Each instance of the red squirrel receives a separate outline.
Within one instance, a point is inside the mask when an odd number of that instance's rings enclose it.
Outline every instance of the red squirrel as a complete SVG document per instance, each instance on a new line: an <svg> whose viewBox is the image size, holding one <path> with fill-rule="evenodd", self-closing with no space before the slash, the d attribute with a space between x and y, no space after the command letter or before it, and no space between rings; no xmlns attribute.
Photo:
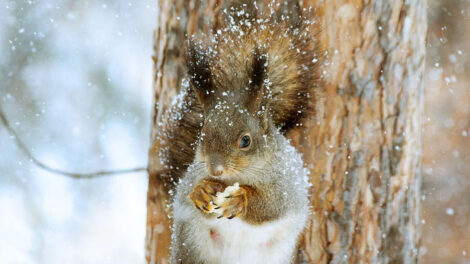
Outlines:
<svg viewBox="0 0 470 264"><path fill-rule="evenodd" d="M187 85L166 115L158 135L160 139L155 147L161 150L157 160L161 166L160 174L173 194L173 230L170 263L291 263L294 257L297 242L310 213L308 194L308 171L304 168L301 156L283 135L291 129L302 124L303 119L313 115L318 97L319 83L318 55L311 24L306 20L294 25L273 19L263 19L247 16L230 23L205 41L189 41L186 53Z"/></svg>
<svg viewBox="0 0 470 264"><path fill-rule="evenodd" d="M289 143L282 133L300 122L304 115L310 113L315 95L315 46L306 27L292 27L284 23L261 20L249 19L237 28L229 27L216 34L211 44L190 42L186 59L188 71L190 89L201 108L201 118L202 126L195 145L195 158L176 187L176 193L173 203L174 229L171 252L171 263L292 263L297 241L309 215L308 188L308 177L300 155Z"/></svg>

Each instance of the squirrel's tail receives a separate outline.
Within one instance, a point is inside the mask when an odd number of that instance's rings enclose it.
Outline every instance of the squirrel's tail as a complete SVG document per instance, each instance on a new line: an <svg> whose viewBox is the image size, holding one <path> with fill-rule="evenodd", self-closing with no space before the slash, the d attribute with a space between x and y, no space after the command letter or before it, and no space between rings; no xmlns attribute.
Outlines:
<svg viewBox="0 0 470 264"><path fill-rule="evenodd" d="M191 89L186 88L181 92L167 111L163 114L162 121L158 126L156 138L152 144L150 151L149 169L150 177L157 177L163 184L166 191L173 189L185 172L190 164L194 161L197 141L203 124L203 111L194 94Z"/></svg>
<svg viewBox="0 0 470 264"><path fill-rule="evenodd" d="M282 15L266 18L260 17L254 18L240 19L240 24L230 24L215 36L217 45L210 48L217 54L208 59L210 64L211 78L224 89L231 86L235 89L244 89L244 87L237 87L237 83L242 83L252 75L262 76L263 94L275 125L284 133L297 126L301 126L304 119L315 115L316 103L319 99L320 68L321 54L318 43L315 38L317 29L315 22L300 16L294 18ZM254 69L255 62L260 60L264 62L260 69ZM255 71L261 71L258 75Z"/></svg>

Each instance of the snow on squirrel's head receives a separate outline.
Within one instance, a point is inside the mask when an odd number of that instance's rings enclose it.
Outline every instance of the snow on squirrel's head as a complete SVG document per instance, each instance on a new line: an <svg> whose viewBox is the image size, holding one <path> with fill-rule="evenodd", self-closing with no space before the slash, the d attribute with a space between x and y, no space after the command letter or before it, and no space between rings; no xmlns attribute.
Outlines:
<svg viewBox="0 0 470 264"><path fill-rule="evenodd" d="M303 117L312 113L318 76L318 70L316 66L316 47L307 26L292 27L284 23L275 23L265 20L247 20L243 26L233 26L218 30L213 39L206 42L189 40L186 52L186 62L191 89L204 111L204 123L201 133L202 139L198 153L202 161L206 162L208 173L214 176L223 175L231 175L256 164L266 159L266 147L271 147L270 136L278 129L283 132L300 125Z"/></svg>
<svg viewBox="0 0 470 264"><path fill-rule="evenodd" d="M249 167L256 167L262 161L272 133L275 128L269 115L267 94L265 90L267 57L255 50L243 55L245 56L244 62L245 66L239 68L235 71L216 71L210 61L211 57L201 44L190 43L187 55L187 64L192 90L204 110L204 122L201 132L201 141L198 153L201 161L205 162L208 173L212 176L227 176L234 175Z"/></svg>

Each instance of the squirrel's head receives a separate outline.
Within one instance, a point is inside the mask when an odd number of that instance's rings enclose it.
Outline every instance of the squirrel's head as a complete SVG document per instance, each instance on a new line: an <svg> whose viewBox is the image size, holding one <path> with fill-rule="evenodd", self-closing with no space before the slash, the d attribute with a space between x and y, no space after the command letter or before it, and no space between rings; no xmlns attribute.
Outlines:
<svg viewBox="0 0 470 264"><path fill-rule="evenodd" d="M243 66L239 68L239 72L228 72L222 65L218 65L213 56L200 44L189 43L186 59L191 89L204 110L204 122L201 132L201 140L198 151L198 159L206 164L207 172L213 176L226 176L235 175L248 167L259 167L264 160L275 128L269 113L269 97L266 91L265 75L266 65L266 57L255 50L245 53L246 58L242 58Z"/></svg>

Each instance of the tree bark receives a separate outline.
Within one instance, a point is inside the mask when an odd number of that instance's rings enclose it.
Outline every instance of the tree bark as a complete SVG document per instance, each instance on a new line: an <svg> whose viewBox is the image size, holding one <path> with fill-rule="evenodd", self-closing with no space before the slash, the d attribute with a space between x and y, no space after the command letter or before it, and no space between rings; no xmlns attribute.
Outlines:
<svg viewBox="0 0 470 264"><path fill-rule="evenodd" d="M288 135L299 151L303 153L305 164L311 171L310 180L313 185L311 192L313 213L302 239L297 262L316 263L416 263L419 256L420 222L420 174L423 85L426 26L426 0L349 0L331 0L327 1L305 0L298 3L305 8L313 7L321 28L318 34L319 42L325 53L325 60L322 64L323 77L324 103L318 117ZM158 22L155 34L155 109L152 139L156 137L158 124L162 122L172 98L179 92L184 75L183 50L186 32L190 34L213 31L220 27L220 10L227 4L222 0L160 0ZM147 263L168 263L171 221L168 217L167 204L169 189L162 178L163 163L158 156L161 145L157 137L149 153L149 177L146 252ZM258 6L262 9L268 1L259 1ZM289 8L293 1L286 5L282 4L278 8Z"/></svg>

